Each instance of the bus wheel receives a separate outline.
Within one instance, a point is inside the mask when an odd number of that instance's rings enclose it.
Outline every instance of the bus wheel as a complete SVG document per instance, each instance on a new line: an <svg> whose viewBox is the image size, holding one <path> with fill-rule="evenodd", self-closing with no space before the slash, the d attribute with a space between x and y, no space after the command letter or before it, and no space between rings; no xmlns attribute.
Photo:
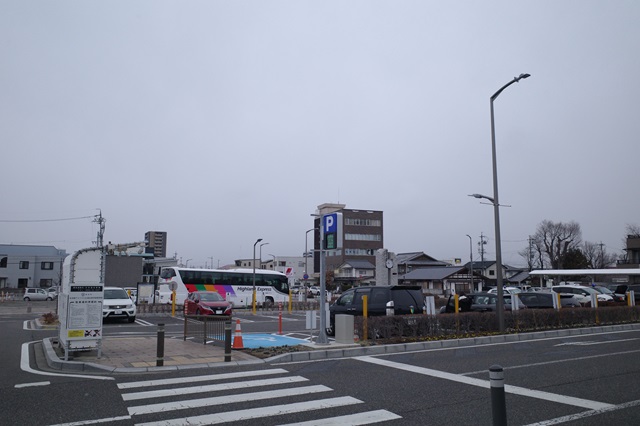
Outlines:
<svg viewBox="0 0 640 426"><path fill-rule="evenodd" d="M265 308L266 309L270 309L273 307L274 303L274 302L273 298L269 297L267 297L264 302Z"/></svg>

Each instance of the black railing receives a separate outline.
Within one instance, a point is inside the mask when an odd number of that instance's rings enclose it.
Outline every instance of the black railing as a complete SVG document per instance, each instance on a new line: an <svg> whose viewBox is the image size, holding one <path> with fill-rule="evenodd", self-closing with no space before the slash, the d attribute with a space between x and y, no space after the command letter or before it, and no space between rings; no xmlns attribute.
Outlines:
<svg viewBox="0 0 640 426"><path fill-rule="evenodd" d="M190 337L196 341L200 341L205 345L209 343L218 344L224 344L225 350L225 362L231 362L231 345L232 341L231 328L231 316L201 315L184 315L184 330L183 341Z"/></svg>

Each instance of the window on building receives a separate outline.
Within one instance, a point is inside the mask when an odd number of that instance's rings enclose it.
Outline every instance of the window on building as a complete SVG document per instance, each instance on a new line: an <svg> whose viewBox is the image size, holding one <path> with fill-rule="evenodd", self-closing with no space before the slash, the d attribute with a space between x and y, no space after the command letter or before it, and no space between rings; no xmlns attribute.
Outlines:
<svg viewBox="0 0 640 426"><path fill-rule="evenodd" d="M495 275L495 271L494 270L490 270L489 273L490 276L494 276Z"/></svg>
<svg viewBox="0 0 640 426"><path fill-rule="evenodd" d="M19 264L19 269L29 269L29 261L20 261Z"/></svg>
<svg viewBox="0 0 640 426"><path fill-rule="evenodd" d="M4 257L0 258L0 268L6 268L7 266L7 257Z"/></svg>
<svg viewBox="0 0 640 426"><path fill-rule="evenodd" d="M18 281L18 288L26 288L28 285L28 279L26 278L19 278Z"/></svg>
<svg viewBox="0 0 640 426"><path fill-rule="evenodd" d="M346 218L345 221L345 225L356 226L375 226L380 227L381 225L381 221L376 219L353 218Z"/></svg>
<svg viewBox="0 0 640 426"><path fill-rule="evenodd" d="M53 284L52 279L40 279L40 287L43 288L47 288L52 287Z"/></svg>
<svg viewBox="0 0 640 426"><path fill-rule="evenodd" d="M44 270L53 270L53 262L41 262L41 269Z"/></svg>
<svg viewBox="0 0 640 426"><path fill-rule="evenodd" d="M380 234L357 234L345 233L345 239L347 240L360 241L381 241L382 239Z"/></svg>

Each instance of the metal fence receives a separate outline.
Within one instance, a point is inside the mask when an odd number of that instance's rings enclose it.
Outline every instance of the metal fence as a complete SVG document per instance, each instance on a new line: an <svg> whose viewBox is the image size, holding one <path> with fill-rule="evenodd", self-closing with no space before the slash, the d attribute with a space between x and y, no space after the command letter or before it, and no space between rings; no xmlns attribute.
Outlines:
<svg viewBox="0 0 640 426"><path fill-rule="evenodd" d="M231 328L231 316L201 315L184 315L184 332L183 339L192 338L196 341L200 341L205 345L209 343L218 344L224 344L225 350L225 362L231 362L231 345L232 341Z"/></svg>

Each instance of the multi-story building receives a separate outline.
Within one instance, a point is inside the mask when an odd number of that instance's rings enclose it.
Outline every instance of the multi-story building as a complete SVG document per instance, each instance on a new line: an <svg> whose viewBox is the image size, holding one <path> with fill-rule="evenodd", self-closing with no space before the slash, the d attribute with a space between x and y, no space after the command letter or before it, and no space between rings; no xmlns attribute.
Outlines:
<svg viewBox="0 0 640 426"><path fill-rule="evenodd" d="M8 245L0 244L0 288L15 288L38 287L43 288L60 285L62 266L64 260L67 255L66 251L52 246L16 245Z"/></svg>
<svg viewBox="0 0 640 426"><path fill-rule="evenodd" d="M153 248L155 258L166 258L167 248L167 232L155 231L149 231L145 233L145 239L147 246Z"/></svg>
<svg viewBox="0 0 640 426"><path fill-rule="evenodd" d="M343 242L342 247L330 250L325 250L326 262L326 271L334 271L345 264L355 263L360 266L369 264L373 267L364 269L374 269L376 264L376 250L384 248L383 229L383 211L347 209L345 204L334 204L328 203L317 206L317 216L314 221L314 271L320 271L320 218L324 215L337 212L342 214L342 225L337 227L341 230L341 235L337 236L337 240Z"/></svg>

